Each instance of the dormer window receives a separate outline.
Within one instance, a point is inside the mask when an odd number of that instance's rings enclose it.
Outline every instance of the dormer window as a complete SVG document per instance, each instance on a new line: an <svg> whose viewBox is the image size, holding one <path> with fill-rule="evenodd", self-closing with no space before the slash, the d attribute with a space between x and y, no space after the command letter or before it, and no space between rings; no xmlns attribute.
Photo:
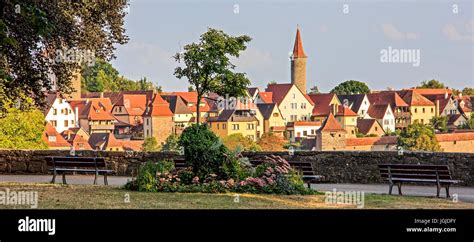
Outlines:
<svg viewBox="0 0 474 242"><path fill-rule="evenodd" d="M56 136L48 136L48 141L51 142L56 142Z"/></svg>

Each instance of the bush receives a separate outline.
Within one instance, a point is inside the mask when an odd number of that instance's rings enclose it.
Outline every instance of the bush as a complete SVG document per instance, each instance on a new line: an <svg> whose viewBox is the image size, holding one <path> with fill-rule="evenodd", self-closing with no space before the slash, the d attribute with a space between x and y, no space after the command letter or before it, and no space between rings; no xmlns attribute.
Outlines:
<svg viewBox="0 0 474 242"><path fill-rule="evenodd" d="M155 137L146 137L142 145L142 151L146 152L150 152L157 151L160 149L157 141Z"/></svg>
<svg viewBox="0 0 474 242"><path fill-rule="evenodd" d="M130 190L134 190L150 192L156 192L157 190L156 183L157 185L157 174L161 173L165 173L169 172L174 169L174 162L167 160L164 160L156 162L149 161L142 165L139 169L138 174L136 179L129 182L124 187Z"/></svg>
<svg viewBox="0 0 474 242"><path fill-rule="evenodd" d="M233 151L239 150L242 151L260 151L261 149L259 145L249 138L248 137L244 137L241 133L237 133L224 137L222 140L225 146L229 149Z"/></svg>
<svg viewBox="0 0 474 242"><path fill-rule="evenodd" d="M193 173L202 179L209 174L216 174L221 178L227 178L223 167L224 163L229 162L229 151L222 143L218 137L214 133L208 129L207 125L201 124L194 124L191 126L186 128L180 136L179 145L184 147L184 155L188 166L192 167Z"/></svg>
<svg viewBox="0 0 474 242"><path fill-rule="evenodd" d="M165 141L165 143L161 149L161 151L178 151L180 150L178 142L179 142L179 136L178 136L174 134L170 134Z"/></svg>

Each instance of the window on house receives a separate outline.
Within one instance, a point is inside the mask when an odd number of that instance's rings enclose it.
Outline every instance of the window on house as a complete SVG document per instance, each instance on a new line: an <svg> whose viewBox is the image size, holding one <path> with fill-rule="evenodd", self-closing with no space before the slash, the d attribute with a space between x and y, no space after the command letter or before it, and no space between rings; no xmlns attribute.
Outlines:
<svg viewBox="0 0 474 242"><path fill-rule="evenodd" d="M457 143L457 141L453 141L453 144L456 145Z"/></svg>
<svg viewBox="0 0 474 242"><path fill-rule="evenodd" d="M303 136L307 136L307 131L303 131Z"/></svg>
<svg viewBox="0 0 474 242"><path fill-rule="evenodd" d="M50 122L53 127L57 127L57 121L55 120L51 120Z"/></svg>
<svg viewBox="0 0 474 242"><path fill-rule="evenodd" d="M273 113L273 117L278 117L280 115L277 113Z"/></svg>
<svg viewBox="0 0 474 242"><path fill-rule="evenodd" d="M57 115L57 109L53 109L53 115Z"/></svg>
<svg viewBox="0 0 474 242"><path fill-rule="evenodd" d="M233 124L232 127L233 130L239 130L239 124Z"/></svg>
<svg viewBox="0 0 474 242"><path fill-rule="evenodd" d="M374 130L377 131L378 131L378 127L375 127Z"/></svg>
<svg viewBox="0 0 474 242"><path fill-rule="evenodd" d="M425 108L422 108L422 113L425 113Z"/></svg>
<svg viewBox="0 0 474 242"><path fill-rule="evenodd" d="M301 136L301 132L297 132L297 137L300 137Z"/></svg>
<svg viewBox="0 0 474 242"><path fill-rule="evenodd" d="M250 123L248 124L247 125L247 129L249 130L253 130L254 128L254 124Z"/></svg>
<svg viewBox="0 0 474 242"><path fill-rule="evenodd" d="M416 109L415 107L414 112L417 113L417 108Z"/></svg>
<svg viewBox="0 0 474 242"><path fill-rule="evenodd" d="M302 109L306 109L306 103L301 103L301 107Z"/></svg>
<svg viewBox="0 0 474 242"><path fill-rule="evenodd" d="M150 136L149 130L147 129L146 131L147 137Z"/></svg>
<svg viewBox="0 0 474 242"><path fill-rule="evenodd" d="M291 103L291 109L297 109L297 103Z"/></svg>
<svg viewBox="0 0 474 242"><path fill-rule="evenodd" d="M290 121L296 121L297 119L297 115L291 115L290 117Z"/></svg>
<svg viewBox="0 0 474 242"><path fill-rule="evenodd" d="M56 136L48 136L48 141L51 142L56 142Z"/></svg>
<svg viewBox="0 0 474 242"><path fill-rule="evenodd" d="M354 130L352 130L351 133L354 134L355 134Z"/></svg>
<svg viewBox="0 0 474 242"><path fill-rule="evenodd" d="M79 145L78 143L79 149L84 149L85 148L83 143L79 143Z"/></svg>
<svg viewBox="0 0 474 242"><path fill-rule="evenodd" d="M421 119L421 124L424 124L424 119Z"/></svg>
<svg viewBox="0 0 474 242"><path fill-rule="evenodd" d="M220 126L220 125L218 122L217 127L218 130Z"/></svg>
<svg viewBox="0 0 474 242"><path fill-rule="evenodd" d="M434 108L431 108L431 113L434 113Z"/></svg>
<svg viewBox="0 0 474 242"><path fill-rule="evenodd" d="M73 120L71 120L71 124L74 125L75 123L75 121Z"/></svg>
<svg viewBox="0 0 474 242"><path fill-rule="evenodd" d="M292 94L292 98L295 99L296 98L296 94Z"/></svg>
<svg viewBox="0 0 474 242"><path fill-rule="evenodd" d="M315 130L313 128L311 131L311 134L315 134Z"/></svg>
<svg viewBox="0 0 474 242"><path fill-rule="evenodd" d="M68 120L64 120L64 127L68 127L69 125Z"/></svg>
<svg viewBox="0 0 474 242"><path fill-rule="evenodd" d="M62 104L63 103L63 99L59 99L59 104Z"/></svg>

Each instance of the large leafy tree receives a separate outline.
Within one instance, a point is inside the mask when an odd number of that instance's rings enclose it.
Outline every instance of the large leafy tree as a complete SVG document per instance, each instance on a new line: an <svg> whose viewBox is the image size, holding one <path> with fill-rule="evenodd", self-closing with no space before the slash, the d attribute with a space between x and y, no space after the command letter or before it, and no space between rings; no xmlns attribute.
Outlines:
<svg viewBox="0 0 474 242"><path fill-rule="evenodd" d="M428 88L441 89L445 88L445 85L441 82L437 80L433 79L431 80L427 80L422 82L420 86L417 87L420 88Z"/></svg>
<svg viewBox="0 0 474 242"><path fill-rule="evenodd" d="M245 137L240 133L236 133L227 136L223 138L222 139L223 144L230 150L237 151L257 151L261 150L260 146L259 146L252 140L247 137Z"/></svg>
<svg viewBox="0 0 474 242"><path fill-rule="evenodd" d="M223 96L227 95L237 97L246 95L246 87L251 83L244 73L235 72L235 65L231 62L231 58L239 58L240 52L246 49L246 44L252 39L248 36L244 35L235 37L227 34L220 30L209 28L208 31L202 34L199 42L186 45L183 53L177 53L173 58L184 65L176 68L174 74L178 79L185 77L197 92L197 114L196 123L200 123L200 106L201 98L205 96L208 92L213 92Z"/></svg>
<svg viewBox="0 0 474 242"><path fill-rule="evenodd" d="M405 130L403 130L400 134L398 141L398 146L402 147L405 149L417 151L439 151L441 150L438 142L435 136L435 132L433 127L418 123L409 125Z"/></svg>
<svg viewBox="0 0 474 242"><path fill-rule="evenodd" d="M353 80L349 80L342 83L341 83L331 90L330 92L339 95L360 94L366 94L370 92L370 90L368 86L364 83L359 81Z"/></svg>
<svg viewBox="0 0 474 242"><path fill-rule="evenodd" d="M101 59L97 58L93 66L84 66L81 73L82 79L82 87L87 91L92 92L113 91L111 92L124 91L151 90L153 90L154 86L152 82L147 80L146 76L137 81L131 80L123 76L119 76L119 72L108 62Z"/></svg>
<svg viewBox="0 0 474 242"><path fill-rule="evenodd" d="M258 144L264 152L265 151L281 151L285 150L284 145L288 142L283 139L283 138L272 133L264 133L258 143Z"/></svg>
<svg viewBox="0 0 474 242"><path fill-rule="evenodd" d="M438 117L433 117L430 121L430 123L435 130L442 132L447 132L448 130L447 126L448 118L447 116L436 116Z"/></svg>
<svg viewBox="0 0 474 242"><path fill-rule="evenodd" d="M0 149L47 149L48 147L46 143L42 138L44 130L44 114L38 109L34 107L22 110L15 107L7 107L0 118Z"/></svg>
<svg viewBox="0 0 474 242"><path fill-rule="evenodd" d="M126 13L127 1L53 1L11 0L0 3L0 77L6 88L8 98L15 100L19 98L24 94L33 98L37 104L42 104L44 100L44 91L52 88L47 74L53 73L56 77L56 83L59 90L64 93L70 93L73 89L71 81L80 66L79 61L69 59L59 58L64 51L76 53L83 51L88 51L98 57L108 60L115 57L113 53L115 44L125 44L128 40L123 26Z"/></svg>
<svg viewBox="0 0 474 242"><path fill-rule="evenodd" d="M471 88L467 87L463 89L462 92L463 95L474 95L474 88Z"/></svg>
<svg viewBox="0 0 474 242"><path fill-rule="evenodd" d="M155 137L146 137L142 145L142 151L146 152L150 152L159 151L160 149L159 145Z"/></svg>

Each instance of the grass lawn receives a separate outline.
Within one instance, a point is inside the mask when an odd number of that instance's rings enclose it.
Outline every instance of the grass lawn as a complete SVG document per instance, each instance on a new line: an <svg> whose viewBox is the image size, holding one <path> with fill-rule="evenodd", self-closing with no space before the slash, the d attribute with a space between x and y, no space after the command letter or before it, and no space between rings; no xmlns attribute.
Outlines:
<svg viewBox="0 0 474 242"><path fill-rule="evenodd" d="M0 183L0 191L5 191L6 187L12 191L21 191L30 190L39 192L38 208L43 209L310 209L331 208L354 209L356 205L342 205L326 204L324 194L305 196L298 196L247 194L239 194L238 203L234 194L172 193L155 193L133 192L116 187L110 186L78 185L38 184ZM457 209L461 208L474 209L474 203L451 202L453 200L430 198L431 197L396 196L369 194L365 194L365 208L373 209L396 208L407 208L411 209L428 208L439 209L437 208ZM0 204L0 209L21 208L30 208L26 205L16 206ZM125 202L127 195L129 195L129 202Z"/></svg>

